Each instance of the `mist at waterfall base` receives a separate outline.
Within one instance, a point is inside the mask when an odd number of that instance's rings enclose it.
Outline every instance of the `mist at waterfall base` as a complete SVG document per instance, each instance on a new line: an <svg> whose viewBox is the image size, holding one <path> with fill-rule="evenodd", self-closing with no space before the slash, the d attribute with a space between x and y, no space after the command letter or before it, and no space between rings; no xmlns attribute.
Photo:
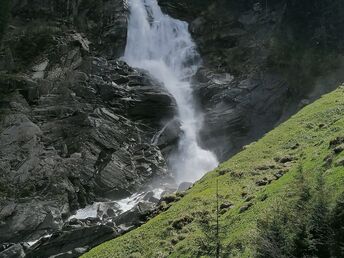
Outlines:
<svg viewBox="0 0 344 258"><path fill-rule="evenodd" d="M127 44L125 52L124 59L130 66L146 70L154 77L160 81L176 100L178 117L181 124L181 128L182 134L179 141L178 150L171 154L168 158L168 163L177 182L193 182L199 179L207 172L215 168L218 164L217 158L212 152L202 149L199 145L197 140L199 131L202 127L203 121L202 114L196 110L191 84L191 80L197 71L201 63L201 59L199 54L188 30L188 23L174 19L167 15L163 14L156 0L129 0L130 15L128 29Z"/></svg>

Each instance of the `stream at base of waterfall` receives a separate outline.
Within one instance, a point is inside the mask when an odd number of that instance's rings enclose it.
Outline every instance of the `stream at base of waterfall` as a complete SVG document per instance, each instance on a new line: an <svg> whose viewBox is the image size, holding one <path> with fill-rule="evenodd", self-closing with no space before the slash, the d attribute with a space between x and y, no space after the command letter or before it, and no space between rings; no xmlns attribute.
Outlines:
<svg viewBox="0 0 344 258"><path fill-rule="evenodd" d="M174 98L177 105L176 115L181 125L181 134L177 148L167 159L168 166L177 184L184 182L194 182L198 180L207 172L215 168L218 164L216 156L211 152L201 148L198 142L198 135L203 123L202 113L198 110L194 99L191 80L201 65L201 58L189 32L187 23L170 17L162 12L156 0L128 0L130 14L128 28L127 43L123 60L133 67L143 69L149 72L151 76L159 80ZM154 199L159 200L166 189L157 188L150 191L136 193L129 197L121 200L108 202L98 202L78 211L70 218L85 219L91 217L98 217L110 206L118 216L131 210L142 201L144 201L148 192Z"/></svg>

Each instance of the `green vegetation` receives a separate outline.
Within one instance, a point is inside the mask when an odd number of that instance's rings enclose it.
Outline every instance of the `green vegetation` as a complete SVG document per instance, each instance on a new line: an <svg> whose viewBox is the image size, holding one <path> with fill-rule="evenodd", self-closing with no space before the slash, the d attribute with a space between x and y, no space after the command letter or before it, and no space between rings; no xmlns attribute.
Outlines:
<svg viewBox="0 0 344 258"><path fill-rule="evenodd" d="M214 257L217 239L221 242L220 257L288 257L292 256L323 257L343 257L344 201L344 86L308 106L257 142L245 147L243 151L208 174L202 179L180 200L172 204L170 208L139 228L93 249L82 257ZM214 237L212 228L216 224L217 198L217 180L219 189L218 196L220 210L219 224L220 232L219 237Z"/></svg>
<svg viewBox="0 0 344 258"><path fill-rule="evenodd" d="M325 181L322 173L314 172L317 180L313 190L308 186L313 184L307 181L301 166L297 170L293 183L290 188L288 206L283 205L286 203L275 204L269 214L258 222L257 247L257 257L337 257L333 251L332 246L336 245L333 232L335 232L336 228L331 228L330 220L335 221L330 216L329 210L330 208L325 191Z"/></svg>

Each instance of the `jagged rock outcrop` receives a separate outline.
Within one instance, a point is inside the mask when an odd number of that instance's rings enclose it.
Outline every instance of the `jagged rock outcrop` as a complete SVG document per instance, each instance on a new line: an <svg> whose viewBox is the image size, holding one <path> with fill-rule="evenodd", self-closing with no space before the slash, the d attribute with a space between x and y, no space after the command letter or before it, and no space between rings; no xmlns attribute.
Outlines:
<svg viewBox="0 0 344 258"><path fill-rule="evenodd" d="M0 243L15 243L35 240L47 234L61 231L64 221L76 210L99 199L126 197L141 188L155 176L162 179L170 178L163 155L152 139L162 127L161 121L172 119L175 114L175 101L159 82L149 76L146 72L130 68L117 58L124 52L126 35L127 9L124 1L42 1L38 0L24 1L18 0L11 3L11 17L0 49ZM39 254L53 245L64 246L63 241L68 241L93 230L85 228L58 238L46 246L36 248L33 254ZM111 232L100 230L98 243L114 236ZM61 252L68 252L65 247Z"/></svg>
<svg viewBox="0 0 344 258"><path fill-rule="evenodd" d="M92 42L92 50L98 53L112 58L120 56L123 52L126 44L127 18L128 10L125 1L117 0L90 1L84 0L57 1L51 0L30 0L26 1L20 0L16 0L11 2L11 13L13 18L11 24L13 27L26 25L25 29L32 37L37 36L34 34L47 29L54 30L66 30L73 28L79 31L87 34L87 38ZM35 50L27 47L27 50ZM10 31L14 28L10 26Z"/></svg>
<svg viewBox="0 0 344 258"><path fill-rule="evenodd" d="M41 257L78 257L90 248L100 244L113 238L118 235L116 231L111 227L104 225L89 226L84 225L77 227L73 230L67 231L63 231L57 234L54 234L50 237L46 239L42 239L36 247L34 246L27 251L26 257L30 258Z"/></svg>

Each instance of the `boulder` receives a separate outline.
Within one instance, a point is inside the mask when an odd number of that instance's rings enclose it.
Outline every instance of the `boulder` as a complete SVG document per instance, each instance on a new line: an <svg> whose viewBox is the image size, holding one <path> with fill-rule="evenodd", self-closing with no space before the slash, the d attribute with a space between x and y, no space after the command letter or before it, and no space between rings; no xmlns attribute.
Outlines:
<svg viewBox="0 0 344 258"><path fill-rule="evenodd" d="M80 256L80 251L83 252L101 243L111 239L117 235L116 231L112 228L104 225L97 226L85 227L76 230L68 231L64 231L54 234L50 237L42 240L38 242L29 249L26 253L27 257L46 257L68 253L74 255L70 257L76 257Z"/></svg>
<svg viewBox="0 0 344 258"><path fill-rule="evenodd" d="M344 168L344 158L339 159L338 161L336 161L335 165L339 167L339 166L343 166Z"/></svg>
<svg viewBox="0 0 344 258"><path fill-rule="evenodd" d="M156 204L155 203L147 202L140 202L131 209L113 219L117 226L118 225L122 225L126 228L129 228L138 226L142 224L146 221L148 216L152 213L156 206Z"/></svg>
<svg viewBox="0 0 344 258"><path fill-rule="evenodd" d="M189 182L184 182L182 183L178 186L177 193L185 192L186 191L192 187L193 185L193 183Z"/></svg>
<svg viewBox="0 0 344 258"><path fill-rule="evenodd" d="M252 208L253 204L254 203L248 203L244 205L239 209L239 213L241 213L245 212L250 209L251 206Z"/></svg>
<svg viewBox="0 0 344 258"><path fill-rule="evenodd" d="M226 203L222 203L219 208L221 209L219 210L227 210L232 207L233 207L233 204L229 202L224 202Z"/></svg>
<svg viewBox="0 0 344 258"><path fill-rule="evenodd" d="M0 253L0 258L22 258L26 257L25 254L23 247L21 244L15 244L13 245L1 252Z"/></svg>
<svg viewBox="0 0 344 258"><path fill-rule="evenodd" d="M167 122L154 136L152 140L153 144L157 145L161 150L164 154L166 156L174 151L178 145L178 141L181 134L181 125L179 119L175 118L173 118L173 119Z"/></svg>
<svg viewBox="0 0 344 258"><path fill-rule="evenodd" d="M0 218L3 222L0 226L1 233L0 238L0 242L19 242L23 240L35 240L50 232L58 230L61 225L61 214L58 208L53 206L57 205L53 202L38 200L24 200L18 200L17 203L11 202L7 203L0 203L3 208L0 214Z"/></svg>

